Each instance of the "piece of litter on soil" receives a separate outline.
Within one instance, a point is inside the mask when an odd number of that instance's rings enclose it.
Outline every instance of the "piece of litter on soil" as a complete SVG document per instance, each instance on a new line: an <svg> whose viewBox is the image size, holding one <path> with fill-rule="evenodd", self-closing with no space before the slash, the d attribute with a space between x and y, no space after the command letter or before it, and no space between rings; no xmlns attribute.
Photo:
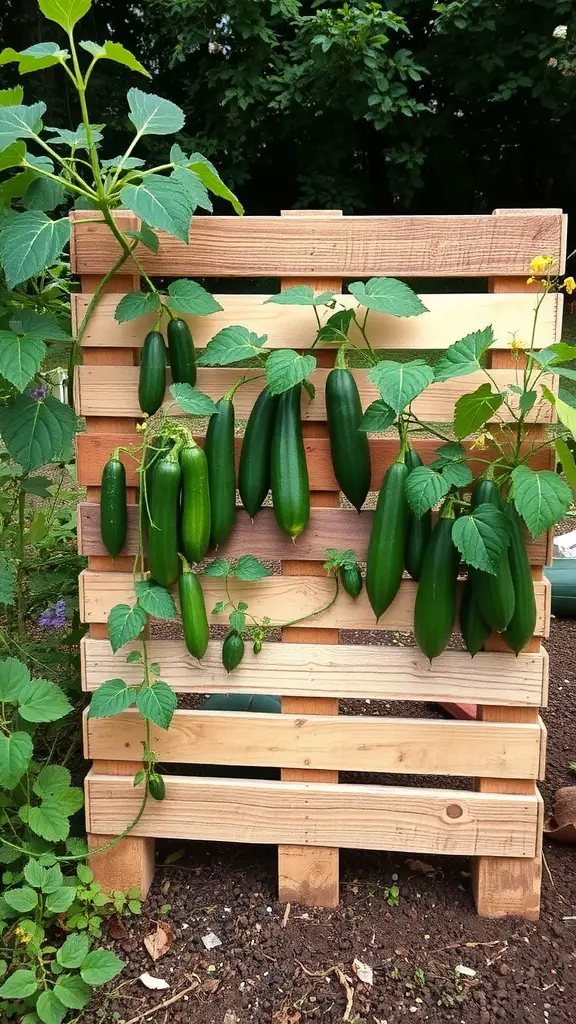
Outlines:
<svg viewBox="0 0 576 1024"><path fill-rule="evenodd" d="M139 980L144 984L144 986L151 990L160 990L169 989L170 985L166 980L155 977L146 972L139 976Z"/></svg>
<svg viewBox="0 0 576 1024"><path fill-rule="evenodd" d="M174 935L171 923L162 921L157 923L155 931L146 936L143 941L145 947L154 962L169 952L173 945L174 941Z"/></svg>
<svg viewBox="0 0 576 1024"><path fill-rule="evenodd" d="M231 1010L227 1009L222 1020L222 1024L239 1024L239 1019L235 1013Z"/></svg>
<svg viewBox="0 0 576 1024"><path fill-rule="evenodd" d="M418 859L407 859L406 863L410 870L417 873L421 873L427 875L433 875L437 874L437 869L432 865Z"/></svg>
<svg viewBox="0 0 576 1024"><path fill-rule="evenodd" d="M477 972L473 969L464 965L457 965L455 968L455 973L462 976L471 978L475 977Z"/></svg>
<svg viewBox="0 0 576 1024"><path fill-rule="evenodd" d="M222 943L218 936L212 931L202 937L202 942L206 949L210 950L222 945Z"/></svg>
<svg viewBox="0 0 576 1024"><path fill-rule="evenodd" d="M364 963L357 958L355 958L352 964L352 968L359 979L364 983L371 986L373 985L373 971L372 967Z"/></svg>

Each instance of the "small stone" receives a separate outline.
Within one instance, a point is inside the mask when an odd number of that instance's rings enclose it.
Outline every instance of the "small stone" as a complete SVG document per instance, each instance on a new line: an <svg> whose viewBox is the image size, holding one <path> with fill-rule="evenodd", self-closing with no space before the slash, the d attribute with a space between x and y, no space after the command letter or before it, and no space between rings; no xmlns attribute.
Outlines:
<svg viewBox="0 0 576 1024"><path fill-rule="evenodd" d="M202 937L202 942L206 949L210 950L222 945L222 943L218 936L212 931Z"/></svg>

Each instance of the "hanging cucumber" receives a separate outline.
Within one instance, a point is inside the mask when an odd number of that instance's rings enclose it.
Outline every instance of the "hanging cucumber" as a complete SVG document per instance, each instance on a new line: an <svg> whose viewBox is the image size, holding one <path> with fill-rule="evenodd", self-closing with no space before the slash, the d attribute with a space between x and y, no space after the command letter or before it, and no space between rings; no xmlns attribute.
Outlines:
<svg viewBox="0 0 576 1024"><path fill-rule="evenodd" d="M506 552L495 575L481 570L473 569L470 573L473 583L475 596L481 615L490 627L497 632L503 632L508 626L514 613L515 599L514 586L510 571L509 553ZM483 480L476 484L472 497L472 509L483 503L491 503L500 509L501 504L498 486L493 480Z"/></svg>
<svg viewBox="0 0 576 1024"><path fill-rule="evenodd" d="M264 387L257 399L249 416L243 440L239 464L238 487L243 506L252 519L258 512L270 488L272 440L276 415L280 396L271 394L268 387Z"/></svg>
<svg viewBox="0 0 576 1024"><path fill-rule="evenodd" d="M232 630L226 637L223 644L222 653L222 661L225 668L228 673L232 672L239 665L243 658L245 650L244 640L238 631Z"/></svg>
<svg viewBox="0 0 576 1024"><path fill-rule="evenodd" d="M179 591L180 605L185 641L187 649L195 658L200 659L204 656L208 645L209 629L203 592L197 575L186 565L179 579Z"/></svg>
<svg viewBox="0 0 576 1024"><path fill-rule="evenodd" d="M408 509L405 493L405 484L408 473L408 469L404 462L396 462L387 470L380 490L369 542L366 573L366 587L371 606L378 620L394 599L399 589L404 567L404 560L408 514Z"/></svg>
<svg viewBox="0 0 576 1024"><path fill-rule="evenodd" d="M457 600L457 581L460 555L452 540L452 528L454 519L441 516L432 531L424 556L414 609L414 631L417 644L421 651L431 660L441 654L449 642L456 616Z"/></svg>
<svg viewBox="0 0 576 1024"><path fill-rule="evenodd" d="M301 385L299 384L281 394L277 410L272 443L271 464L271 486L275 516L280 529L294 540L306 528L310 513L310 492L302 430L300 407L301 393Z"/></svg>
<svg viewBox="0 0 576 1024"><path fill-rule="evenodd" d="M126 486L126 474L124 466L115 452L107 462L102 473L100 505L101 535L105 547L111 557L115 558L119 555L125 543L127 528Z"/></svg>
<svg viewBox="0 0 576 1024"><path fill-rule="evenodd" d="M180 561L178 553L178 530L181 471L177 456L173 451L158 460L154 467L151 498L149 502L152 521L148 529L148 564L152 578L164 587L168 587L176 581L180 572Z"/></svg>
<svg viewBox="0 0 576 1024"><path fill-rule="evenodd" d="M181 508L181 530L182 550L187 560L192 563L200 562L207 552L210 540L211 514L207 459L204 451L197 445L187 445L181 449L179 457L181 470L182 497Z"/></svg>
<svg viewBox="0 0 576 1024"><path fill-rule="evenodd" d="M431 510L424 513L421 517L417 517L413 512L409 510L408 517L405 556L405 568L413 580L419 580L425 551L431 534L432 526L432 515ZM422 461L417 452L410 448L406 452L405 459L409 472L422 465Z"/></svg>
<svg viewBox="0 0 576 1024"><path fill-rule="evenodd" d="M369 447L367 434L359 430L363 415L357 384L349 369L336 367L327 376L325 390L326 409L332 462L336 478L343 493L355 508L360 511L369 490L371 477L371 465Z"/></svg>
<svg viewBox="0 0 576 1024"><path fill-rule="evenodd" d="M148 786L150 795L154 799L158 801L164 800L166 795L166 788L164 778L161 774L154 772L150 774Z"/></svg>
<svg viewBox="0 0 576 1024"><path fill-rule="evenodd" d="M469 576L464 585L459 617L460 628L466 649L473 658L480 651L491 632L491 628L482 617L475 597L473 579Z"/></svg>
<svg viewBox="0 0 576 1024"><path fill-rule="evenodd" d="M512 505L508 502L505 507L505 511L512 525L511 538L508 553L509 566L515 594L515 603L513 615L503 636L508 646L518 655L535 632L537 614L532 577L520 518Z"/></svg>
<svg viewBox="0 0 576 1024"><path fill-rule="evenodd" d="M181 319L170 319L167 328L167 336L169 357L173 383L188 383L194 387L197 375L194 346L191 334L187 323Z"/></svg>
<svg viewBox="0 0 576 1024"><path fill-rule="evenodd" d="M141 411L151 416L159 409L163 402L166 388L166 350L162 334L157 331L151 331L146 337L142 349L139 376L138 398Z"/></svg>
<svg viewBox="0 0 576 1024"><path fill-rule="evenodd" d="M363 582L360 567L356 564L342 565L339 570L339 575L343 588L350 596L354 598L358 597L362 590Z"/></svg>
<svg viewBox="0 0 576 1024"><path fill-rule="evenodd" d="M235 423L234 406L228 398L224 397L216 403L218 411L211 416L207 430L205 448L207 462L211 513L211 544L217 546L227 539L233 527L236 514L236 482L234 448L234 427Z"/></svg>

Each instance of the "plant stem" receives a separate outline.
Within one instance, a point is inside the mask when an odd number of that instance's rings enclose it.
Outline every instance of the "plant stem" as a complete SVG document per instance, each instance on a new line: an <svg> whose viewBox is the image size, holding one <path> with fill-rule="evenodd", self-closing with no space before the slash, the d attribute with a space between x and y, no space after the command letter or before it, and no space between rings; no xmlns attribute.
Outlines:
<svg viewBox="0 0 576 1024"><path fill-rule="evenodd" d="M24 569L23 564L25 547L24 542L26 499L26 493L20 486L18 498L18 521L17 546L18 568L16 578L18 638L23 639L25 636L25 625L26 613L24 589Z"/></svg>

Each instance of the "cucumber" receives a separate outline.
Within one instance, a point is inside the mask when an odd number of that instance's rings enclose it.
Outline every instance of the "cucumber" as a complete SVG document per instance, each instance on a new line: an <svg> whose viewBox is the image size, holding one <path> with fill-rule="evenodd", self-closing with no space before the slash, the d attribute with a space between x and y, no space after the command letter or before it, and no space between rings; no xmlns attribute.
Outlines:
<svg viewBox="0 0 576 1024"><path fill-rule="evenodd" d="M150 795L155 800L160 801L165 800L166 792L165 782L163 776L156 772L150 774L148 787Z"/></svg>
<svg viewBox="0 0 576 1024"><path fill-rule="evenodd" d="M172 439L165 437L155 437L147 448L144 454L143 472L145 477L146 487L146 496L149 508L150 507L153 479L155 468L162 457L169 453L172 448L174 443ZM144 504L144 519L145 525L148 525L148 520L146 504Z"/></svg>
<svg viewBox="0 0 576 1024"><path fill-rule="evenodd" d="M476 569L471 570L475 597L482 617L494 631L503 632L508 627L513 615L515 603L514 587L511 575L508 552L506 552L495 575ZM476 485L472 497L472 509L483 503L491 503L501 508L499 489L493 480L483 480Z"/></svg>
<svg viewBox="0 0 576 1024"><path fill-rule="evenodd" d="M449 642L456 616L457 600L457 581L460 555L452 540L452 528L454 520L441 516L433 528L424 556L415 604L414 615L414 631L417 644L421 651L431 660L441 654Z"/></svg>
<svg viewBox="0 0 576 1024"><path fill-rule="evenodd" d="M181 319L171 319L168 324L167 331L168 350L173 383L189 383L191 387L195 385L197 375L194 346L191 334L187 323Z"/></svg>
<svg viewBox="0 0 576 1024"><path fill-rule="evenodd" d="M146 337L142 349L139 376L138 398L141 411L151 416L159 409L163 402L166 388L166 350L162 334L157 331L151 331Z"/></svg>
<svg viewBox="0 0 576 1024"><path fill-rule="evenodd" d="M461 634L467 651L473 657L480 651L491 632L491 628L482 617L474 593L474 583L472 577L468 577L464 585L459 617Z"/></svg>
<svg viewBox="0 0 576 1024"><path fill-rule="evenodd" d="M339 575L343 588L350 596L354 598L358 597L362 589L363 582L360 568L357 564L346 566L340 566Z"/></svg>
<svg viewBox="0 0 576 1024"><path fill-rule="evenodd" d="M409 509L405 553L405 567L412 579L419 581L424 553L430 537L432 528L432 514L430 509L419 518ZM421 458L413 449L408 449L405 459L409 472L418 467L423 465Z"/></svg>
<svg viewBox="0 0 576 1024"><path fill-rule="evenodd" d="M237 630L232 630L226 637L223 644L222 653L222 661L225 668L228 673L232 672L241 663L245 650L245 646L243 638Z"/></svg>
<svg viewBox="0 0 576 1024"><path fill-rule="evenodd" d="M104 546L113 559L119 555L125 543L127 528L126 486L126 474L124 465L117 456L113 455L107 462L102 473L100 504L101 535Z"/></svg>
<svg viewBox="0 0 576 1024"><path fill-rule="evenodd" d="M206 435L205 450L207 462L211 513L211 544L217 546L227 539L233 527L236 515L236 483L234 445L234 426L235 422L234 407L231 401L223 397L216 403L218 412L211 416Z"/></svg>
<svg viewBox="0 0 576 1024"><path fill-rule="evenodd" d="M186 567L179 578L179 595L182 621L186 646L188 650L195 658L200 659L204 656L208 645L209 631L203 591L197 575Z"/></svg>
<svg viewBox="0 0 576 1024"><path fill-rule="evenodd" d="M177 456L171 452L159 459L154 468L150 508L152 520L148 530L148 564L152 578L164 587L168 587L176 581L180 572L180 561L178 553L178 536L179 500L181 472Z"/></svg>
<svg viewBox="0 0 576 1024"><path fill-rule="evenodd" d="M243 440L239 464L238 487L243 506L252 518L257 514L270 488L272 439L276 415L280 396L271 394L268 387L264 387L257 399L249 416Z"/></svg>
<svg viewBox="0 0 576 1024"><path fill-rule="evenodd" d="M405 482L408 475L408 468L404 463L396 462L387 470L380 490L368 547L366 575L366 588L371 606L378 620L394 599L399 589L404 567L404 560L408 515L408 508L405 493Z"/></svg>
<svg viewBox="0 0 576 1024"><path fill-rule="evenodd" d="M277 522L282 531L294 539L306 528L310 513L310 499L309 482L303 438L300 409L301 385L299 384L281 394L277 410L272 443L271 462L271 486L274 510Z"/></svg>
<svg viewBox="0 0 576 1024"><path fill-rule="evenodd" d="M514 507L508 502L505 507L505 511L510 520L512 527L508 558L515 596L515 603L513 615L503 635L506 644L518 655L533 635L536 627L536 605L532 577L524 539L522 523Z"/></svg>
<svg viewBox="0 0 576 1024"><path fill-rule="evenodd" d="M192 563L199 562L203 559L208 549L210 538L211 514L207 459L204 451L198 446L187 446L181 449L179 457L181 470L182 497L181 506L181 532L182 550L187 560Z"/></svg>
<svg viewBox="0 0 576 1024"><path fill-rule="evenodd" d="M349 369L335 367L327 376L325 388L326 409L332 462L336 478L344 495L359 512L369 491L371 476L371 461L367 434L359 430L363 415L357 384Z"/></svg>

